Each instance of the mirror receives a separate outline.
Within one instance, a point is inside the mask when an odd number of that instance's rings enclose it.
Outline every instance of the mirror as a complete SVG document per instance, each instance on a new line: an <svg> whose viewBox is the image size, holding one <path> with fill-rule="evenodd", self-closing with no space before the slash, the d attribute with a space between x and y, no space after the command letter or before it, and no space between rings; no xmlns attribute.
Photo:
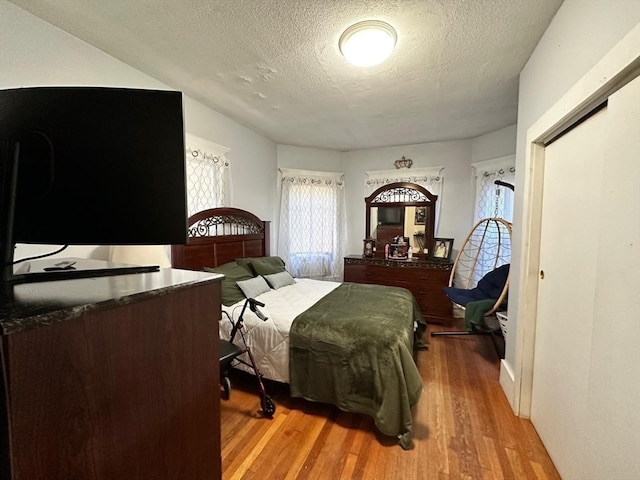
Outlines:
<svg viewBox="0 0 640 480"><path fill-rule="evenodd" d="M431 253L433 246L435 215L435 203L438 197L419 185L406 182L399 182L386 185L378 189L365 199L366 207L366 221L365 236L376 240L375 256L384 256L384 246L393 242L394 237L403 236L409 238L409 243L416 254L423 254L425 247Z"/></svg>
<svg viewBox="0 0 640 480"><path fill-rule="evenodd" d="M394 237L403 236L409 238L409 243L415 252L422 253L426 245L425 238L425 228L428 221L427 217L428 215L426 207L406 206L404 207L370 207L371 222L368 237L378 240L383 245L387 243L391 243Z"/></svg>

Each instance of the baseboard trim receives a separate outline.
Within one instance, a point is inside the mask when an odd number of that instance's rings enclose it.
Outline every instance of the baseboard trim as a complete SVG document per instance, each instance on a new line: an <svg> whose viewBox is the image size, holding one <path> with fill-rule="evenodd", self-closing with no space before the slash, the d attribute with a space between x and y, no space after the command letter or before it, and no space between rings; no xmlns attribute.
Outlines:
<svg viewBox="0 0 640 480"><path fill-rule="evenodd" d="M499 378L499 382L512 409L517 415L518 409L515 403L515 377L511 365L504 359L502 358Z"/></svg>

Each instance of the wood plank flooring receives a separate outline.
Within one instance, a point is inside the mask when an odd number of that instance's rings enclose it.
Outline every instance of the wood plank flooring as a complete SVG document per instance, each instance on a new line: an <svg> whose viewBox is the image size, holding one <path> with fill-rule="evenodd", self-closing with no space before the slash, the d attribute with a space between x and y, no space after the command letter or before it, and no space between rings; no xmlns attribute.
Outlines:
<svg viewBox="0 0 640 480"><path fill-rule="evenodd" d="M234 371L231 399L221 402L223 480L248 479L292 480L358 479L369 480L425 480L476 479L493 480L560 479L558 474L530 421L516 417L512 412L498 382L499 360L490 339L484 336L438 337L425 336L430 350L418 352L416 360L424 382L424 392L414 411L414 444L412 450L403 450L394 439L381 435L368 416L343 412L332 406L291 398L286 385L268 382L267 387L277 407L272 420L260 417L260 402L255 379L248 375ZM430 330L443 330L439 325L433 325Z"/></svg>

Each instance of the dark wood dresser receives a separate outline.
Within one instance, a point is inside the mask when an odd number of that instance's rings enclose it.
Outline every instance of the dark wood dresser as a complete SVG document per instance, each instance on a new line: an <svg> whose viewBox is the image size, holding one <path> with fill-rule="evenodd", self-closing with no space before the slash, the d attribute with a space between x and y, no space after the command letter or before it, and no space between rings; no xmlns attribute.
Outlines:
<svg viewBox="0 0 640 480"><path fill-rule="evenodd" d="M430 322L439 323L450 326L453 321L452 312L452 304L443 291L443 287L447 287L453 263L434 261L417 258L402 260L394 260L375 257L367 258L357 255L350 255L344 258L344 282L350 282L376 284L403 287L411 291L418 303L425 319Z"/></svg>
<svg viewBox="0 0 640 480"><path fill-rule="evenodd" d="M221 479L218 332L220 312L220 275L162 268L159 272L17 285L5 289L0 306L1 347L3 380L0 386L0 420L2 424L0 444L0 477L14 480L211 479Z"/></svg>

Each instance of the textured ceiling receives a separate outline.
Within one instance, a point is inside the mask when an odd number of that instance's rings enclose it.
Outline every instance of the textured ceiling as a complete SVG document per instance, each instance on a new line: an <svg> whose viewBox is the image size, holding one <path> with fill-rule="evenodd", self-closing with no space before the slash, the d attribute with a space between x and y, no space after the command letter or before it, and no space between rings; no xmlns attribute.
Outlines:
<svg viewBox="0 0 640 480"><path fill-rule="evenodd" d="M279 143L342 150L349 150L470 138L516 123L517 117L518 75L563 0L132 0L10 0L17 5L132 66ZM363 69L349 65L339 53L338 38L349 25L369 18L389 22L399 34L395 52L384 64Z"/></svg>

